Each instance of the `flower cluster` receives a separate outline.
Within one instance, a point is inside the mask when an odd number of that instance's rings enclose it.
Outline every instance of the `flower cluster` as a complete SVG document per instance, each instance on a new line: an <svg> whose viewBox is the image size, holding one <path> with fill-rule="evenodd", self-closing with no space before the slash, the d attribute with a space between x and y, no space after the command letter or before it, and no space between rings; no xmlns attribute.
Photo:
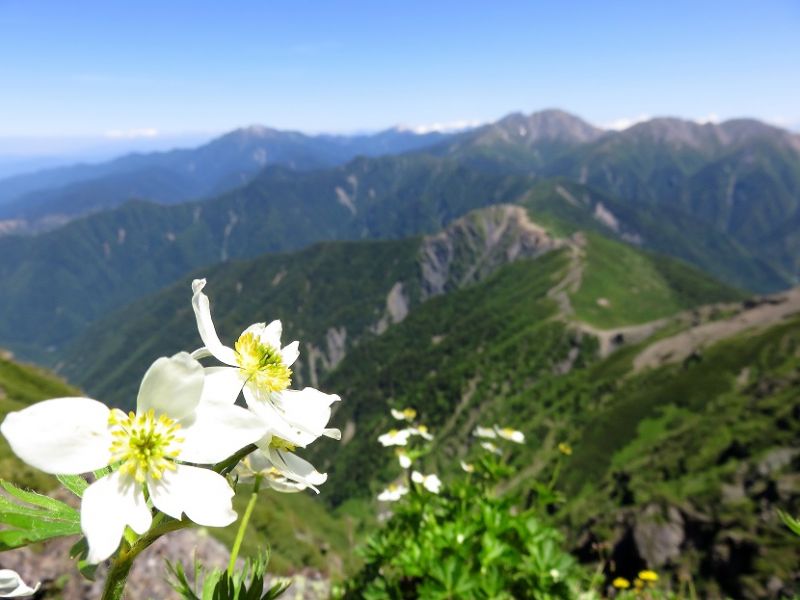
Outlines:
<svg viewBox="0 0 800 600"><path fill-rule="evenodd" d="M637 577L633 580L633 587L637 592L646 588L650 588L654 587L659 578L658 574L654 571L650 570L644 570L639 572ZM612 582L612 586L618 590L626 590L631 588L631 582L627 579L623 577L616 577Z"/></svg>
<svg viewBox="0 0 800 600"><path fill-rule="evenodd" d="M401 410L391 409L391 414L394 419L406 422L406 427L402 429L393 429L386 433L379 436L378 441L385 447L396 447L395 452L402 469L406 471L411 468L412 464L428 451L424 444L433 440L433 436L424 424L414 424L418 412L412 408L405 408ZM441 488L441 482L436 474L425 475L415 470L409 475L410 481L421 486L426 490L432 493L438 494ZM410 491L408 485L401 482L390 483L376 498L381 502L393 502L397 501ZM415 440L419 440L423 444L415 444Z"/></svg>
<svg viewBox="0 0 800 600"><path fill-rule="evenodd" d="M158 511L179 521L184 517L203 526L224 527L238 518L232 507L233 490L227 478L213 467L245 454L239 467L242 478L258 477L273 488L283 492L316 489L327 477L294 453L298 447L305 447L323 435L338 439L341 433L327 427L333 403L340 398L311 388L291 390L291 366L299 355L298 342L281 347L281 322L257 323L245 329L231 349L220 342L212 322L208 298L202 292L206 280L194 280L192 303L203 347L191 353L183 352L156 360L144 374L136 400L136 410L127 414L88 397L49 399L8 415L0 427L14 452L27 463L52 475L74 475L95 472L97 479L83 491L79 523L88 543L88 563L99 563L115 553L127 527L140 536L149 531ZM212 355L226 366L204 367L198 360ZM247 408L235 404L242 392ZM247 448L256 449L247 457Z"/></svg>

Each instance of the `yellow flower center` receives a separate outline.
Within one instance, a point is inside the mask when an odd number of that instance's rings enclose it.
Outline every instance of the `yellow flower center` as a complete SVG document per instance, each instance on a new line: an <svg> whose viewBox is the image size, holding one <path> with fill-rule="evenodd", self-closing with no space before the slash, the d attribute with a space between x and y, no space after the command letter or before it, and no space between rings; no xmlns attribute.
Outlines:
<svg viewBox="0 0 800 600"><path fill-rule="evenodd" d="M415 418L417 413L415 409L411 408L407 408L403 410L403 415L405 419L410 421L414 419Z"/></svg>
<svg viewBox="0 0 800 600"><path fill-rule="evenodd" d="M254 383L258 388L271 392L278 392L288 388L291 382L292 371L284 363L278 350L271 346L263 343L252 333L244 333L235 344L236 359L239 366L248 376L248 380Z"/></svg>
<svg viewBox="0 0 800 600"><path fill-rule="evenodd" d="M138 483L143 483L148 475L154 479L160 479L165 470L175 470L174 460L180 453L180 445L185 439L176 436L176 432L180 429L180 425L165 415L159 415L157 419L153 409L139 416L132 412L127 415L118 410L113 410L109 417L109 423L112 427L111 462L122 462L119 472L132 476Z"/></svg>

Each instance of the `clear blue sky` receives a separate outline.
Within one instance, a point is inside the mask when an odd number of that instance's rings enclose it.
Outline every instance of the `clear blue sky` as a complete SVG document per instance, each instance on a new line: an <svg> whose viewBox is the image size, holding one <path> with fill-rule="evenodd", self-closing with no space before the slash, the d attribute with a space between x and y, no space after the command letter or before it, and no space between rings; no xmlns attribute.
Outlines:
<svg viewBox="0 0 800 600"><path fill-rule="evenodd" d="M642 116L673 115L691 118L751 116L800 128L800 1L726 1L534 2L449 0L291 1L218 1L180 0L90 1L0 0L0 137L43 136L162 135L225 131L251 122L312 132L372 130L400 123L416 125L464 120L491 121L509 112L560 107L601 125Z"/></svg>

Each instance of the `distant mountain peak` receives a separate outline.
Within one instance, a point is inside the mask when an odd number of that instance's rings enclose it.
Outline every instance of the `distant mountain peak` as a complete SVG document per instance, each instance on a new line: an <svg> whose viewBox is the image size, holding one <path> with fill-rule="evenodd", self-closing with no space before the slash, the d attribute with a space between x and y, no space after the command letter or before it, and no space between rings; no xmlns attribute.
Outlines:
<svg viewBox="0 0 800 600"><path fill-rule="evenodd" d="M486 133L504 137L509 141L520 141L527 145L542 141L556 141L576 143L583 143L591 141L601 136L604 132L576 116L558 109L547 109L527 115L519 112L510 114L493 124L488 126Z"/></svg>

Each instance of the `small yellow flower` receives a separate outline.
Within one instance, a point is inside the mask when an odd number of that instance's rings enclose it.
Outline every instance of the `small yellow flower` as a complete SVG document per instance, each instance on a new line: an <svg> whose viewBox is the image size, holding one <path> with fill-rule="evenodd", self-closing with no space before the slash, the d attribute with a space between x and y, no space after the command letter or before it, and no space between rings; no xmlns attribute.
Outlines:
<svg viewBox="0 0 800 600"><path fill-rule="evenodd" d="M628 589L630 586L630 582L626 579L622 577L618 577L613 580L612 584L615 588L620 589Z"/></svg>
<svg viewBox="0 0 800 600"><path fill-rule="evenodd" d="M570 456L572 454L572 450L571 446L566 443L563 442L558 444L558 449L560 453L566 456Z"/></svg>
<svg viewBox="0 0 800 600"><path fill-rule="evenodd" d="M639 572L638 576L642 581L649 582L655 582L659 579L658 575L655 571L649 570L644 570Z"/></svg>

